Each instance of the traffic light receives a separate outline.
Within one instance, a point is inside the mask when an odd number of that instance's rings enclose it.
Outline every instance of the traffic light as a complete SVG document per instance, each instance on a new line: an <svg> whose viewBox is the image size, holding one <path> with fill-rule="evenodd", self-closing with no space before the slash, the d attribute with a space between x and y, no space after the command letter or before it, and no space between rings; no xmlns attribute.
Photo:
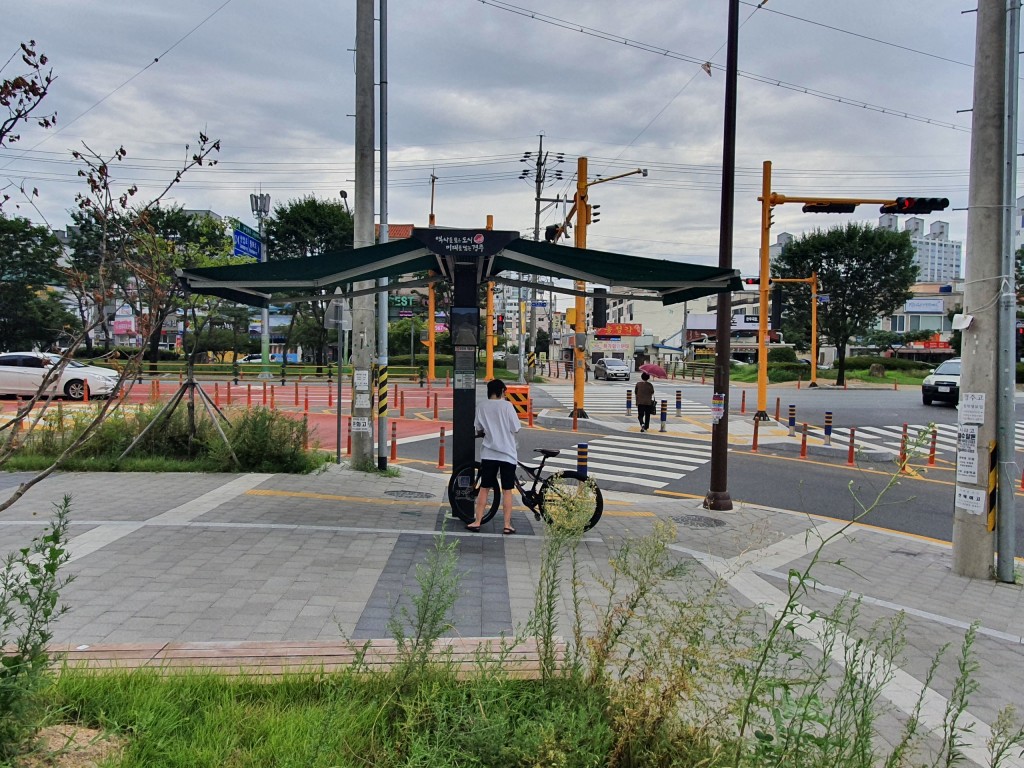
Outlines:
<svg viewBox="0 0 1024 768"><path fill-rule="evenodd" d="M574 307L570 307L565 309L565 320L567 325L571 327L575 326L576 320L576 311Z"/></svg>
<svg viewBox="0 0 1024 768"><path fill-rule="evenodd" d="M854 213L857 204L853 203L821 202L819 203L806 203L801 210L805 213Z"/></svg>
<svg viewBox="0 0 1024 768"><path fill-rule="evenodd" d="M587 223L595 223L599 222L600 212L600 204L596 205L586 204L586 211Z"/></svg>
<svg viewBox="0 0 1024 768"><path fill-rule="evenodd" d="M607 300L606 295L608 291L606 288L594 287L593 310L593 328L604 328L607 324Z"/></svg>
<svg viewBox="0 0 1024 768"><path fill-rule="evenodd" d="M744 278L742 282L746 285L751 286L760 286L760 278ZM771 285L771 281L769 278L768 284Z"/></svg>
<svg viewBox="0 0 1024 768"><path fill-rule="evenodd" d="M504 332L505 314L497 314L495 317L495 326L494 331L500 334Z"/></svg>
<svg viewBox="0 0 1024 768"><path fill-rule="evenodd" d="M894 204L885 204L880 207L880 213L887 214L926 214L946 209L949 204L948 198L932 198L898 197Z"/></svg>
<svg viewBox="0 0 1024 768"><path fill-rule="evenodd" d="M772 290L770 309L770 330L780 330L782 326L783 300L782 299L782 285L775 285Z"/></svg>

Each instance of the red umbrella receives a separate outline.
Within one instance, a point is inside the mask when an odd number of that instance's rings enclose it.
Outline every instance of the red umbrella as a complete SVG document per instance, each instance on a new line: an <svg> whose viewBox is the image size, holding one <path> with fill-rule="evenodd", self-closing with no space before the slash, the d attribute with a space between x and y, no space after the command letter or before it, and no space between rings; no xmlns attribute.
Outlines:
<svg viewBox="0 0 1024 768"><path fill-rule="evenodd" d="M656 364L650 363L640 365L638 371L645 372L656 378L668 378L667 374L664 368Z"/></svg>

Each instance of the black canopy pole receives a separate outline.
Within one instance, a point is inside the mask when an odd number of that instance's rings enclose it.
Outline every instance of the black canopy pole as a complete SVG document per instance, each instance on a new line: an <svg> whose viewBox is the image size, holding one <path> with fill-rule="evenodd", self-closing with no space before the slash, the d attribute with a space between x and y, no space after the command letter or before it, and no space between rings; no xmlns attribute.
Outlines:
<svg viewBox="0 0 1024 768"><path fill-rule="evenodd" d="M716 325L716 354L714 378L714 400L721 400L722 410L714 413L721 416L713 426L711 446L711 465L710 488L702 505L709 510L729 511L733 506L727 489L728 469L729 382L731 349L731 293L727 291L718 294ZM719 268L732 269L736 133L739 0L729 0L726 74L721 208Z"/></svg>

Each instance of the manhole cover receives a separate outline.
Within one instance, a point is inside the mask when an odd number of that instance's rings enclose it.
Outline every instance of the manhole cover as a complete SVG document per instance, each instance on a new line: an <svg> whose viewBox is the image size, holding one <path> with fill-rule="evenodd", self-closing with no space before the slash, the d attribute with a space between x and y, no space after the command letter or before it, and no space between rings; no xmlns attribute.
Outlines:
<svg viewBox="0 0 1024 768"><path fill-rule="evenodd" d="M675 522L681 525L692 528L715 528L724 526L725 522L721 520L701 515L681 515L670 518Z"/></svg>
<svg viewBox="0 0 1024 768"><path fill-rule="evenodd" d="M432 498L435 496L431 493L405 490L386 490L385 494L393 497L405 499L421 499Z"/></svg>

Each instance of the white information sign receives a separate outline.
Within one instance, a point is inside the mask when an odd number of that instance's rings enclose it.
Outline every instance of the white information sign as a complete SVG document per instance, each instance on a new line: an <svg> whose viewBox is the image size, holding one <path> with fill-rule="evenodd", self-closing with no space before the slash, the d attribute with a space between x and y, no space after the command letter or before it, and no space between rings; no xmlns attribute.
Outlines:
<svg viewBox="0 0 1024 768"><path fill-rule="evenodd" d="M957 449L958 452L972 453L977 453L978 447L978 427L973 425L961 425L958 430Z"/></svg>
<svg viewBox="0 0 1024 768"><path fill-rule="evenodd" d="M970 514L980 515L984 513L986 495L984 490L964 488L957 486L955 506L963 509Z"/></svg>
<svg viewBox="0 0 1024 768"><path fill-rule="evenodd" d="M371 408L371 401L369 393L357 393L355 400L355 408Z"/></svg>
<svg viewBox="0 0 1024 768"><path fill-rule="evenodd" d="M351 429L353 433L371 433L371 428L370 419L367 417L353 417L351 420Z"/></svg>
<svg viewBox="0 0 1024 768"><path fill-rule="evenodd" d="M982 424L985 420L985 393L962 393L960 394L959 411L959 424Z"/></svg>
<svg viewBox="0 0 1024 768"><path fill-rule="evenodd" d="M354 373L354 386L356 390L361 390L365 391L369 390L369 370L356 370Z"/></svg>
<svg viewBox="0 0 1024 768"><path fill-rule="evenodd" d="M475 373L463 373L457 372L454 374L453 387L454 389L465 390L471 390L475 389L476 383Z"/></svg>
<svg viewBox="0 0 1024 768"><path fill-rule="evenodd" d="M957 483L969 483L976 484L978 481L978 454L976 451L970 452L962 451L958 451L957 455L956 478Z"/></svg>

